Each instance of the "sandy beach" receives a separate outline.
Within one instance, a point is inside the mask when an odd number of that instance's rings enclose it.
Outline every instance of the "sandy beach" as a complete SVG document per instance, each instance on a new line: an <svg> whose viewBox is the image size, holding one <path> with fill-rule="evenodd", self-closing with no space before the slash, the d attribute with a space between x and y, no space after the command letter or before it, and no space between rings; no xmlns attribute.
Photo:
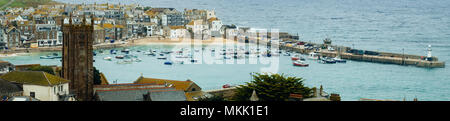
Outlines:
<svg viewBox="0 0 450 121"><path fill-rule="evenodd" d="M143 38L136 38L130 39L126 41L111 43L105 43L97 44L92 47L95 49L107 49L114 48L127 47L143 45L156 44L167 44L186 45L190 44L195 45L210 45L217 44L215 45L225 44L229 45L230 44L236 44L240 43L238 41L225 39L218 37L205 40L191 39L183 39L185 38L174 39L158 37L145 37ZM60 51L62 50L62 46L57 46L53 47L49 47L29 48L17 48L13 50L5 52L5 51L1 52L0 54L0 58L7 57L15 56L32 53L39 52L43 52Z"/></svg>
<svg viewBox="0 0 450 121"><path fill-rule="evenodd" d="M151 37L153 38L145 38L135 39L129 40L126 46L142 45L153 44L235 44L239 42L237 41L220 38L218 37L205 40L191 39L182 39L184 38L176 39L171 39L165 38L163 39L155 38Z"/></svg>

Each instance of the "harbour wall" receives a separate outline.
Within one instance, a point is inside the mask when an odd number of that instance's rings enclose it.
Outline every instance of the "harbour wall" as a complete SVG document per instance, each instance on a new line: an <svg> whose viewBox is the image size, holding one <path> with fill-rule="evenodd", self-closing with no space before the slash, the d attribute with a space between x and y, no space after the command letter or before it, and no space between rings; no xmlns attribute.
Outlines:
<svg viewBox="0 0 450 121"><path fill-rule="evenodd" d="M444 68L445 66L445 62L440 61L439 62L437 57L432 57L433 61L429 61L423 59L426 57L422 56L405 54L390 53L386 52L376 52L379 54L375 55L357 54L349 53L345 51L350 49L347 47L338 46L334 46L334 48L339 48L340 51L332 51L324 50L322 49L318 51L305 49L303 48L298 47L280 46L280 49L289 50L295 52L297 52L303 54L307 54L311 52L316 52L320 54L321 56L330 57L336 57L338 54L343 59L358 61L370 62L379 63L390 64L405 65L421 67L432 68Z"/></svg>

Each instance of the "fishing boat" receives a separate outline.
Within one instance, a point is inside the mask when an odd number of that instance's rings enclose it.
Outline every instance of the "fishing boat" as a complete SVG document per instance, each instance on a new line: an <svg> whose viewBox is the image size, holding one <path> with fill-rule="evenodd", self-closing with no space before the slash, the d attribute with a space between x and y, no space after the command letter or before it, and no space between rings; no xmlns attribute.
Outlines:
<svg viewBox="0 0 450 121"><path fill-rule="evenodd" d="M129 53L131 51L129 49L125 49L120 52L126 53Z"/></svg>
<svg viewBox="0 0 450 121"><path fill-rule="evenodd" d="M286 56L290 56L292 55L288 52L287 52L282 55Z"/></svg>
<svg viewBox="0 0 450 121"><path fill-rule="evenodd" d="M322 62L324 64L335 64L336 62L333 58L325 57L323 57L320 62Z"/></svg>
<svg viewBox="0 0 450 121"><path fill-rule="evenodd" d="M170 65L174 64L170 61L167 61L163 63L166 65Z"/></svg>
<svg viewBox="0 0 450 121"><path fill-rule="evenodd" d="M318 54L314 52L313 52L309 53L309 54L308 58L314 60L318 60L319 58Z"/></svg>
<svg viewBox="0 0 450 121"><path fill-rule="evenodd" d="M346 60L342 59L338 56L334 57L336 58L332 58L338 63L346 63Z"/></svg>
<svg viewBox="0 0 450 121"><path fill-rule="evenodd" d="M295 55L291 57L291 60L295 61L300 59L300 56L297 54L295 54Z"/></svg>
<svg viewBox="0 0 450 121"><path fill-rule="evenodd" d="M310 65L305 62L300 60L297 60L293 62L293 65L295 66L306 67Z"/></svg>
<svg viewBox="0 0 450 121"><path fill-rule="evenodd" d="M123 55L119 55L114 57L117 59L124 59L124 56Z"/></svg>
<svg viewBox="0 0 450 121"><path fill-rule="evenodd" d="M104 60L106 60L111 61L112 59L112 57L105 57Z"/></svg>

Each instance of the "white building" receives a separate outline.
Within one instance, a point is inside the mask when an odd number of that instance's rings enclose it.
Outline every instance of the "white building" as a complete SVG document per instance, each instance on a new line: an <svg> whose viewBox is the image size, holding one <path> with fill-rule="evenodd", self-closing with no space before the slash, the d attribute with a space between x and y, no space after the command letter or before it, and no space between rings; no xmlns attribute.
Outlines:
<svg viewBox="0 0 450 121"><path fill-rule="evenodd" d="M200 19L198 20L196 20L192 21L186 25L186 28L192 30L194 34L202 34L202 32L203 32L208 29L209 29L209 25L204 21Z"/></svg>
<svg viewBox="0 0 450 121"><path fill-rule="evenodd" d="M42 47L43 46L53 46L62 45L62 32L58 30L58 26L55 24L36 24L36 32L35 36L38 43L38 46Z"/></svg>
<svg viewBox="0 0 450 121"><path fill-rule="evenodd" d="M223 25L221 21L221 20L218 19L214 17L209 19L208 18L209 27L210 25L209 29L210 27L211 36L216 37L222 36L221 35L220 31L221 29L221 28Z"/></svg>
<svg viewBox="0 0 450 121"><path fill-rule="evenodd" d="M60 101L64 99L68 94L69 96L69 80L64 79L48 73L41 71L14 71L6 74L0 77L2 79L13 83L20 84L23 89L23 96L29 96L37 99L43 101Z"/></svg>
<svg viewBox="0 0 450 121"><path fill-rule="evenodd" d="M183 27L185 26L169 26L170 28L170 38L173 39L182 38L186 36L187 30Z"/></svg>

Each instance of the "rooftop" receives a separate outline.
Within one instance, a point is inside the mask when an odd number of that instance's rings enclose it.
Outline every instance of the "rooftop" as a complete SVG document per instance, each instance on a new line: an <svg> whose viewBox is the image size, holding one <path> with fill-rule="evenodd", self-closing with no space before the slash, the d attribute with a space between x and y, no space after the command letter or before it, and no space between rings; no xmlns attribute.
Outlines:
<svg viewBox="0 0 450 121"><path fill-rule="evenodd" d="M178 90L161 90L157 91L150 91L148 92L151 101L186 101L186 97L184 91Z"/></svg>
<svg viewBox="0 0 450 121"><path fill-rule="evenodd" d="M0 94L6 93L10 93L19 92L23 90L19 87L19 86L12 83L4 80L2 79L0 79Z"/></svg>
<svg viewBox="0 0 450 121"><path fill-rule="evenodd" d="M96 90L96 92L95 92L98 97L98 100L101 101L144 101L144 96L146 93L147 95L149 91L168 90L176 90L173 88L167 87L164 87L160 88L143 88L125 89L120 89L102 90Z"/></svg>
<svg viewBox="0 0 450 121"><path fill-rule="evenodd" d="M181 81L173 80L164 79L148 78L140 77L133 83L138 84L148 83L161 84L171 84L176 88L174 89L187 91L191 85L195 84L194 82L189 80L185 81Z"/></svg>
<svg viewBox="0 0 450 121"><path fill-rule="evenodd" d="M49 86L56 85L64 83L69 83L69 80L67 80L57 76L41 71L14 71L5 74L2 76L0 78L11 82L23 84L39 85L44 86Z"/></svg>

